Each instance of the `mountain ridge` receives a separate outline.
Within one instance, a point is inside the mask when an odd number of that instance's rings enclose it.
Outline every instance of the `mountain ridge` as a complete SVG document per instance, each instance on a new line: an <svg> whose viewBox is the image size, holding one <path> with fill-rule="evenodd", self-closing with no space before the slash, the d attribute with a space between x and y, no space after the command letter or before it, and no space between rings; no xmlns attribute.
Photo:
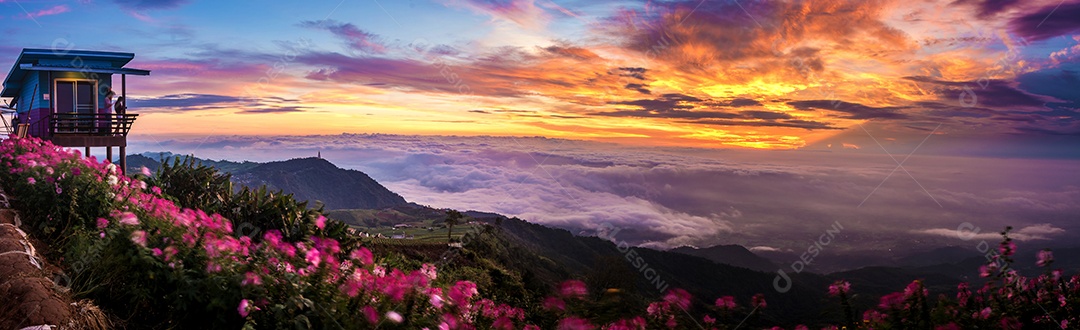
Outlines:
<svg viewBox="0 0 1080 330"><path fill-rule="evenodd" d="M812 268L797 274L791 273L792 293L778 293L773 282L777 275L775 257L770 260L767 253L760 255L738 245L720 245L701 249L682 247L667 251L635 247L623 248L608 240L593 236L575 235L567 229L553 228L490 212L468 210L461 213L472 220L490 224L501 233L503 247L488 247L488 251L525 251L529 253L504 255L495 263L540 283L566 278L569 273L590 283L603 283L607 273L628 274L642 294L657 296L663 288L684 288L697 297L713 297L718 292L740 296L764 293L772 306L801 312L782 317L781 322L815 316L825 311L818 304L825 299L824 289L835 280L848 279L862 294L851 304L866 307L875 305L877 297L922 278L930 291L950 295L955 294L956 284L962 281L980 282L976 269L985 260L973 250L957 247L908 252L905 257L884 261L899 262L898 266L873 266L828 273L813 273ZM326 192L309 187L340 187L344 181L332 179L351 174L358 180L367 181L371 185L354 185L353 195L383 190L401 199L391 199L393 205L363 212L349 212L363 207L332 209L326 213L328 217L361 227L391 226L420 219L430 220L442 217L442 210L407 202L359 171L340 169L324 159L301 158L268 163L213 161L203 161L208 165L232 170L237 182L249 185L265 184L300 197L321 200ZM1031 272L1029 251L1023 251L1024 256L1018 258L1020 268ZM150 158L133 156L135 165ZM1080 253L1066 249L1054 252L1063 254ZM661 278L663 283L658 288L655 278ZM1069 269L1077 266L1065 264Z"/></svg>
<svg viewBox="0 0 1080 330"><path fill-rule="evenodd" d="M725 245L721 244L705 248L699 248L688 246L683 246L668 250L671 252L697 256L719 263L760 271L767 272L774 271L779 267L770 260L760 256L754 253L745 247L737 244L731 244Z"/></svg>
<svg viewBox="0 0 1080 330"><path fill-rule="evenodd" d="M251 162L214 161L195 158L197 162L231 174L234 183L250 187L266 186L272 190L281 190L294 196L297 200L310 202L314 206L320 203L327 209L380 209L409 204L402 196L391 191L361 171L341 168L322 158L310 157L263 163ZM137 173L142 166L156 172L162 161L171 162L182 157L169 153L145 153L138 155L132 155L128 157L129 173ZM147 154L160 157L160 161L150 158Z"/></svg>

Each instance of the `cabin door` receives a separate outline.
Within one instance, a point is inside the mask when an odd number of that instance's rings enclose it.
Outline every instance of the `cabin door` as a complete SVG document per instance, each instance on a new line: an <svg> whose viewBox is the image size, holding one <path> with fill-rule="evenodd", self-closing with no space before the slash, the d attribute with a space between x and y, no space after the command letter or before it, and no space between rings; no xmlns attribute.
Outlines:
<svg viewBox="0 0 1080 330"><path fill-rule="evenodd" d="M76 132L89 131L93 125L93 115L96 111L96 81L90 80L57 80L55 83L55 112L61 116L56 124L58 130L70 132Z"/></svg>

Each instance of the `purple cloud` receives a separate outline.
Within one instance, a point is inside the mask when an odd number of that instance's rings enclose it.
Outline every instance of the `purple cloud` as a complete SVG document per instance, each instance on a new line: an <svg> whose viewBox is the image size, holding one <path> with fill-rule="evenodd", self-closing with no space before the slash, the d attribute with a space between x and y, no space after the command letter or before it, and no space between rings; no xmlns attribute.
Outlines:
<svg viewBox="0 0 1080 330"><path fill-rule="evenodd" d="M242 114L262 114L300 112L309 110L309 107L298 105L299 100L277 97L249 98L221 95L189 93L183 94L173 94L147 98L134 98L128 102L132 109L137 108L141 112L149 113L158 112L180 112L214 110L234 110Z"/></svg>
<svg viewBox="0 0 1080 330"><path fill-rule="evenodd" d="M387 47L381 43L378 36L374 34L360 29L353 24L340 22L330 19L324 19L326 20L306 21L299 24L303 27L326 30L345 41L350 48L361 51L372 53L384 53Z"/></svg>
<svg viewBox="0 0 1080 330"><path fill-rule="evenodd" d="M976 9L978 17L983 18L990 18L999 13L1011 9L1013 6L1024 3L1020 0L957 0L951 4L954 5L970 5Z"/></svg>
<svg viewBox="0 0 1080 330"><path fill-rule="evenodd" d="M904 119L909 117L905 114L900 112L903 108L897 107L873 107L851 102L836 100L807 100L803 101L791 101L786 103L800 110L828 110L838 112L847 113L842 118L853 119Z"/></svg>
<svg viewBox="0 0 1080 330"><path fill-rule="evenodd" d="M1018 107L1037 108L1043 108L1047 101L1043 98L1013 87L1012 82L1004 80L952 81L945 81L930 77L905 77L909 80L928 83L938 86L945 99L954 102L964 96L967 101L972 102L981 107L1000 108L1014 108ZM961 95L974 93L974 99L969 95Z"/></svg>
<svg viewBox="0 0 1080 330"><path fill-rule="evenodd" d="M1029 13L1015 18L1009 22L1009 27L1011 32L1021 36L1030 41L1037 41L1044 40L1063 35L1074 33L1080 31L1080 9L1080 1L1070 1L1044 7L1035 12Z"/></svg>

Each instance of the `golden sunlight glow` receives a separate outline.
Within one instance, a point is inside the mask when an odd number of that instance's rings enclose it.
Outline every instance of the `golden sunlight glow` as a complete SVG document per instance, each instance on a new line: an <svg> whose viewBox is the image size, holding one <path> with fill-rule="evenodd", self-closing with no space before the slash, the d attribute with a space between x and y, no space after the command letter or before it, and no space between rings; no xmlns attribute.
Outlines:
<svg viewBox="0 0 1080 330"><path fill-rule="evenodd" d="M238 102L197 110L158 109L141 115L136 131L160 133L297 134L379 133L439 135L535 135L656 145L793 149L825 140L869 120L914 118L931 107L955 104L955 84L983 79L1008 79L1046 64L1010 58L1018 48L1016 40L1001 31L973 30L969 22L975 14L932 2L900 6L897 2L793 2L776 9L788 16L774 29L729 29L720 22L679 23L690 13L677 11L661 14L660 30L642 29L636 23L583 24L584 42L561 41L548 25L559 23L555 16L496 19L481 39L455 49L452 54L339 56L318 64L297 64L269 81L260 80L270 65L252 65L256 76L244 76L240 85L230 73L219 73L206 65L161 62L148 68L197 72L204 83L195 84L181 76L156 77L150 95L163 96L181 90L190 93L238 95L274 103L253 110Z"/></svg>

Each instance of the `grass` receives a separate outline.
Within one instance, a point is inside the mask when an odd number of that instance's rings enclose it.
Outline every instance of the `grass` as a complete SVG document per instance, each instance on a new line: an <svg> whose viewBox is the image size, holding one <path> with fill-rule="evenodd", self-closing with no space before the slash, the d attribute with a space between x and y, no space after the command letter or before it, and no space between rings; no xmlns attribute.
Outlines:
<svg viewBox="0 0 1080 330"><path fill-rule="evenodd" d="M411 240L429 242L446 242L448 229L439 224L437 225L433 224L436 220L426 220L411 227L405 228L395 228L391 226L376 226L372 227L364 226L351 226L354 228L368 233L372 235L381 234L387 237L392 237L396 234L403 234L407 237L411 236ZM473 232L478 232L483 230L483 225L462 224L453 227L452 237L459 241L466 233Z"/></svg>

